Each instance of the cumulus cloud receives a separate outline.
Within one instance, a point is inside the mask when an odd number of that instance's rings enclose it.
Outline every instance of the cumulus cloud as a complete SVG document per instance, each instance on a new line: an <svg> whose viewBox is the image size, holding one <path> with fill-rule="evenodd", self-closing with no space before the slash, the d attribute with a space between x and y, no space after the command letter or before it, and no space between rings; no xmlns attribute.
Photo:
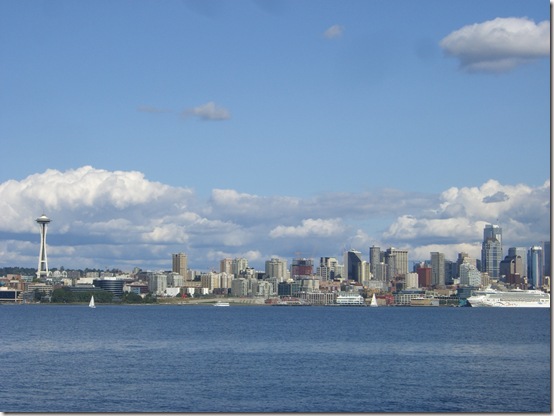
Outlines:
<svg viewBox="0 0 554 416"><path fill-rule="evenodd" d="M548 239L550 227L550 180L538 187L532 187L524 184L512 185L503 185L493 179L478 187L450 188L441 194L441 202L436 211L421 213L417 216L403 215L397 218L383 235L384 239L396 241L412 247L429 245L433 242L457 249L462 245L473 242L470 246L475 248L482 239L483 228L487 224L499 224L503 229L503 240L514 246L520 244L527 245L533 241L538 242Z"/></svg>
<svg viewBox="0 0 554 416"><path fill-rule="evenodd" d="M191 109L186 110L182 113L184 117L195 116L203 120L213 121L224 120L230 119L231 116L229 111L225 108L215 104L215 103L211 101L209 102Z"/></svg>
<svg viewBox="0 0 554 416"><path fill-rule="evenodd" d="M341 219L310 219L302 220L301 225L295 226L286 226L280 225L272 229L269 234L271 238L290 237L301 237L314 236L326 237L340 234L342 227Z"/></svg>
<svg viewBox="0 0 554 416"><path fill-rule="evenodd" d="M329 27L326 31L325 29L324 36L328 39L332 39L337 38L342 36L344 30L343 26L336 24Z"/></svg>
<svg viewBox="0 0 554 416"><path fill-rule="evenodd" d="M496 18L496 19L465 26L451 33L440 41L440 45L448 55L458 58L462 69L472 72L480 71L489 72L501 72L509 70L521 64L529 62L539 58L550 56L550 21L544 21L537 24L532 20L525 17Z"/></svg>
<svg viewBox="0 0 554 416"><path fill-rule="evenodd" d="M438 195L385 189L356 193L328 193L305 198L281 196L260 196L229 189L215 189L207 200L198 200L193 190L150 181L139 171L108 171L85 166L77 169L62 171L51 169L19 181L9 180L0 185L0 265L36 267L39 247L39 231L35 219L43 213L51 218L48 237L50 267L118 267L128 270L134 268L171 269L171 253L187 252L191 267L203 270L216 267L223 257L246 257L253 267L263 268L264 261L275 256L290 260L298 251L314 257L325 256L341 258L344 249L353 248L366 254L370 245L408 249L411 259L428 259L430 251L440 251L453 259L461 250L477 256L485 223L499 223L503 228L506 245L531 245L550 238L550 181L535 187L523 184L507 185L491 180L478 187L450 188Z"/></svg>

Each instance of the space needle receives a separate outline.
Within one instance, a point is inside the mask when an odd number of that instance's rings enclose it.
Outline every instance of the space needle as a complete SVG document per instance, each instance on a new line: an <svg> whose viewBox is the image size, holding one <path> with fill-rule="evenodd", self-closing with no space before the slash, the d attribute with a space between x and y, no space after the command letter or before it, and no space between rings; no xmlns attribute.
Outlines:
<svg viewBox="0 0 554 416"><path fill-rule="evenodd" d="M43 214L43 215L37 218L36 221L40 226L41 240L40 248L38 265L37 274L37 278L47 277L49 273L48 266L46 250L46 238L47 226L51 221L48 217Z"/></svg>

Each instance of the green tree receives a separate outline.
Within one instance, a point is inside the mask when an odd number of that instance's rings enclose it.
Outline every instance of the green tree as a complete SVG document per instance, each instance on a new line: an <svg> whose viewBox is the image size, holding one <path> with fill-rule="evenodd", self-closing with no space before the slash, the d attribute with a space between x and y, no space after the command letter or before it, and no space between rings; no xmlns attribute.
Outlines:
<svg viewBox="0 0 554 416"><path fill-rule="evenodd" d="M141 296L137 294L132 292L127 292L129 293L124 293L122 300L123 303L129 303L134 304L143 303L143 300Z"/></svg>
<svg viewBox="0 0 554 416"><path fill-rule="evenodd" d="M68 287L62 287L64 288L55 289L52 293L51 302L56 303L70 303L74 302L78 299L77 298L76 294L75 294L70 291Z"/></svg>

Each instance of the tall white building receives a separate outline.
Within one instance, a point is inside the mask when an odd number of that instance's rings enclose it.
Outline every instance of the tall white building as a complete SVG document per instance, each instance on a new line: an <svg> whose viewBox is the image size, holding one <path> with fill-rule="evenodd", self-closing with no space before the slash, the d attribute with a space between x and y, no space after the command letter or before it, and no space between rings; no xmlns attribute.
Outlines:
<svg viewBox="0 0 554 416"><path fill-rule="evenodd" d="M418 274L413 272L409 272L411 273L407 273L405 279L405 283L406 289L414 288L418 288Z"/></svg>
<svg viewBox="0 0 554 416"><path fill-rule="evenodd" d="M482 282L481 276L481 272L477 268L476 266L468 262L464 262L460 264L460 285L465 286L471 286L476 287L481 286Z"/></svg>
<svg viewBox="0 0 554 416"><path fill-rule="evenodd" d="M405 276L408 272L408 251L391 247L386 250L385 255L385 262L388 266L389 278L393 278L397 276Z"/></svg>
<svg viewBox="0 0 554 416"><path fill-rule="evenodd" d="M286 260L277 258L272 258L265 262L265 274L269 277L276 277L280 283L281 282L287 280L288 277L287 262Z"/></svg>
<svg viewBox="0 0 554 416"><path fill-rule="evenodd" d="M338 262L335 258L331 257L320 257L320 263L316 270L316 275L319 276L321 280L332 280L340 274L338 267Z"/></svg>
<svg viewBox="0 0 554 416"><path fill-rule="evenodd" d="M248 268L248 260L245 258L235 258L232 262L232 273L236 276L238 276L244 271Z"/></svg>

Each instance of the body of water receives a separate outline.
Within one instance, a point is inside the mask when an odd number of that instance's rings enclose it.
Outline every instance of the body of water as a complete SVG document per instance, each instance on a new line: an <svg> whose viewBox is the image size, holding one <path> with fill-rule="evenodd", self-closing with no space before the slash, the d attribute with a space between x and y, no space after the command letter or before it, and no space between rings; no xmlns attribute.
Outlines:
<svg viewBox="0 0 554 416"><path fill-rule="evenodd" d="M0 337L0 411L11 412L380 412L551 412L550 309L501 308L332 307L204 306L98 306L95 310L85 306L27 305L0 306L2 329Z"/></svg>

